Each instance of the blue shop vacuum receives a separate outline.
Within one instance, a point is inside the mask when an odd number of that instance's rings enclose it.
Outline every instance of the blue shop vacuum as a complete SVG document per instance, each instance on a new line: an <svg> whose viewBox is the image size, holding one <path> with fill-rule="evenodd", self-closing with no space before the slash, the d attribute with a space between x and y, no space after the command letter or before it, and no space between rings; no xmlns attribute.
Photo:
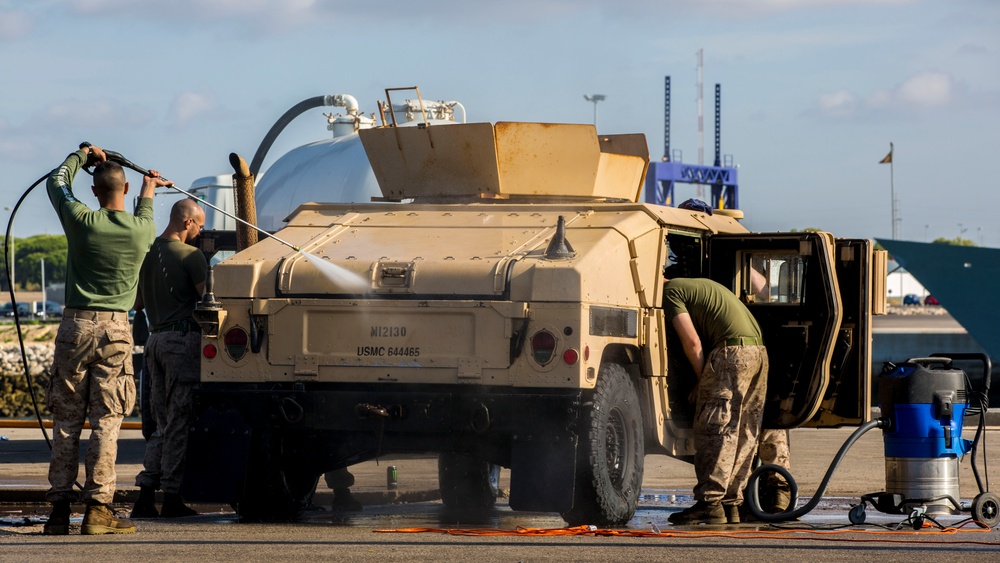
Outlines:
<svg viewBox="0 0 1000 563"><path fill-rule="evenodd" d="M774 472L783 475L792 489L792 508L797 502L797 488L790 474L784 468L774 465L760 466L751 476L746 495L750 512L762 522L779 522L797 518L811 511L819 502L834 471L850 447L867 431L877 427L883 430L886 482L884 491L863 495L860 503L852 507L848 516L852 524L864 524L867 505L887 514L906 514L913 529L921 529L926 517L958 514L967 510L979 525L990 529L1000 523L1000 496L989 491L988 481L984 484L977 465L977 453L984 444L985 423L991 377L991 360L986 354L951 353L911 359L899 365L887 363L879 377L878 385L881 416L859 428L843 445L828 470L815 496L803 507L774 514L761 511L757 485L762 475ZM968 507L961 505L959 487L959 462L970 452L972 469L980 492ZM953 365L955 361L981 361L983 369L982 391L973 390L967 374ZM978 425L973 441L962 438L965 417L978 416Z"/></svg>

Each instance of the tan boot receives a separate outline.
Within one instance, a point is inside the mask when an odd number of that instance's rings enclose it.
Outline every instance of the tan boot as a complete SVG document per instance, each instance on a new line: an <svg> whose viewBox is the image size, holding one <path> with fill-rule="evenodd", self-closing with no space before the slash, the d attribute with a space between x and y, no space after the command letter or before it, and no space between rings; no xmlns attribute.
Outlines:
<svg viewBox="0 0 1000 563"><path fill-rule="evenodd" d="M129 520L117 518L107 505L101 504L88 505L82 525L81 533L85 535L114 534L125 534L134 533L136 530L134 523Z"/></svg>
<svg viewBox="0 0 1000 563"><path fill-rule="evenodd" d="M693 506L672 514L668 517L668 521L675 525L714 524L727 524L727 519L726 512L721 504L710 504L703 501L699 501Z"/></svg>

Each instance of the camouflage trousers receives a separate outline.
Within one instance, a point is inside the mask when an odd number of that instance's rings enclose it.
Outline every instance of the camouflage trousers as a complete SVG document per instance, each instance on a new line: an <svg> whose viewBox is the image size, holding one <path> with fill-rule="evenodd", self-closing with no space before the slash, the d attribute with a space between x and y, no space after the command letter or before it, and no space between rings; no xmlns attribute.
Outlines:
<svg viewBox="0 0 1000 563"><path fill-rule="evenodd" d="M790 470L790 454L786 430L770 429L765 429L761 431L758 446L758 458L762 464L775 464Z"/></svg>
<svg viewBox="0 0 1000 563"><path fill-rule="evenodd" d="M156 419L156 430L147 442L143 461L144 469L137 476L135 485L161 489L167 493L180 493L188 440L188 432L194 421L192 397L200 376L199 357L201 338L200 332L165 331L151 334L146 344L145 351L147 373L150 378L151 414Z"/></svg>
<svg viewBox="0 0 1000 563"><path fill-rule="evenodd" d="M765 396L768 362L765 346L727 346L714 349L708 356L704 370L699 379L694 428L696 485L694 489L695 500L710 503L741 504L745 487L750 476L754 455L757 449Z"/></svg>
<svg viewBox="0 0 1000 563"><path fill-rule="evenodd" d="M74 501L79 498L73 488L79 472L80 438L86 419L90 421L91 430L85 461L86 478L81 499L87 502L112 503L116 486L117 442L123 417L133 410L135 399L135 384L133 376L131 331L125 312L106 312L66 309L56 336L53 372L47 391L46 401L53 418L53 440L48 477L51 486L47 494L48 501Z"/></svg>

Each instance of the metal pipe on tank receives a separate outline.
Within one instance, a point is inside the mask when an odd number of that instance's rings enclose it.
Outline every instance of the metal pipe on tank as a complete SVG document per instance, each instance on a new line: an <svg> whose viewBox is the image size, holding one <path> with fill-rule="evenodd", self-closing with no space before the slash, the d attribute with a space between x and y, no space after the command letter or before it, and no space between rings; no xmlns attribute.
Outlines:
<svg viewBox="0 0 1000 563"><path fill-rule="evenodd" d="M247 224L253 225L257 224L256 207L254 193L254 177L244 159L235 153L231 153L229 159L234 170L233 183L237 217L246 223L237 223L236 229L237 239L237 251L242 251L258 242L258 231L247 226Z"/></svg>

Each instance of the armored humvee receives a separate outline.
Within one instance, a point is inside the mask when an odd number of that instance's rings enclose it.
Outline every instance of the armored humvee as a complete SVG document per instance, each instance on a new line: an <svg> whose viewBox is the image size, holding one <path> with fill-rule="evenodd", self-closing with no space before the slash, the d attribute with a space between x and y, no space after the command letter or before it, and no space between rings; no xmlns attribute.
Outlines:
<svg viewBox="0 0 1000 563"><path fill-rule="evenodd" d="M598 136L593 126L528 123L474 123L409 128L381 127L359 132L384 197L366 205L309 203L297 207L275 239L265 239L214 266L213 296L196 312L204 335L198 424L192 434L185 494L191 500L228 501L249 517L293 517L302 509L322 473L390 453L438 452L442 502L456 508L483 508L496 502L498 467L510 468L509 505L514 510L559 512L568 523L622 524L637 508L647 453L692 460L691 405L686 400L694 382L682 353L674 351L661 303L664 267L677 262L691 275L713 278L740 296L761 324L770 359L765 427L858 425L869 420L871 317L884 309L885 256L867 240L841 240L823 232L750 233L725 209L713 214L637 202L649 160L643 135Z"/></svg>

